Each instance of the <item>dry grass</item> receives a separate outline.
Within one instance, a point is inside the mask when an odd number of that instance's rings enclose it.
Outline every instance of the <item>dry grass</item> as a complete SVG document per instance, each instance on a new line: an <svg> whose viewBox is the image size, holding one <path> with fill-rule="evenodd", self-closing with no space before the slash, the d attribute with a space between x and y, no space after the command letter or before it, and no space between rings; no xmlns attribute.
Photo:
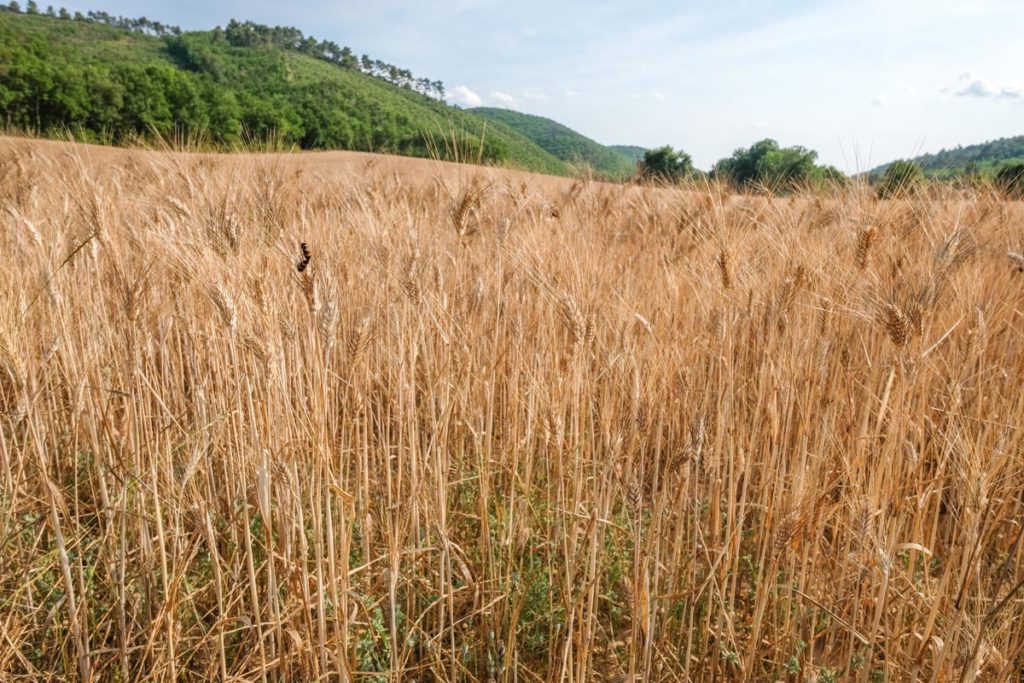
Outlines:
<svg viewBox="0 0 1024 683"><path fill-rule="evenodd" d="M275 680L562 681L624 680L1006 680L1024 665L1024 549L1022 277L1013 258L1024 246L1021 206L982 196L930 197L887 204L856 188L839 196L772 199L559 182L437 164L432 174L403 174L402 162L384 161L337 174L319 157L193 157L7 141L0 154L0 680Z"/></svg>

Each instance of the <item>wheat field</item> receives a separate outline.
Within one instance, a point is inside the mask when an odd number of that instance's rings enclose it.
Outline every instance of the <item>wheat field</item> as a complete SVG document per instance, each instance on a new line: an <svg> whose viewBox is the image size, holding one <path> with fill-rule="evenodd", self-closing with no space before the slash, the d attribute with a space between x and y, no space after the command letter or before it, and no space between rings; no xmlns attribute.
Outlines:
<svg viewBox="0 0 1024 683"><path fill-rule="evenodd" d="M830 194L772 198L734 195L719 187L643 188L369 156L200 154L113 150L4 138L0 153L0 681L163 681L994 681L1019 680L1024 661L1024 406L1024 279L1022 206L983 192L939 191L883 202L861 185Z"/></svg>

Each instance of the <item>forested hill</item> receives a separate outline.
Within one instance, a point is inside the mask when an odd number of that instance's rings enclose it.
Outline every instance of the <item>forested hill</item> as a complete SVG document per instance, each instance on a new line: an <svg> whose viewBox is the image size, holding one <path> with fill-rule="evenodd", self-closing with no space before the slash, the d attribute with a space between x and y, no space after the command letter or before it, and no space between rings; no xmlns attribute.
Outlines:
<svg viewBox="0 0 1024 683"><path fill-rule="evenodd" d="M479 107L467 111L504 124L523 135L562 161L573 164L585 164L597 173L613 178L621 178L631 176L636 170L636 160L611 148L604 146L561 124L546 118L499 108Z"/></svg>
<svg viewBox="0 0 1024 683"><path fill-rule="evenodd" d="M569 175L572 168L512 129L443 103L443 85L366 56L358 57L349 49L301 35L297 29L236 22L210 31L188 32L145 19L126 19L101 13L71 14L62 8L43 15L32 2L24 13L0 5L0 125L50 135L70 130L78 139L115 144L137 136L197 135L218 148L272 138L279 144L311 149L349 149L500 164L548 174Z"/></svg>
<svg viewBox="0 0 1024 683"><path fill-rule="evenodd" d="M643 147L632 145L609 145L608 148L625 156L635 162L643 160L645 154L648 150Z"/></svg>
<svg viewBox="0 0 1024 683"><path fill-rule="evenodd" d="M936 153L925 154L913 159L928 175L935 177L947 177L970 173L991 174L1008 161L1024 161L1024 135L1015 137L1003 138L969 146L960 146L950 149L944 149ZM872 175L883 174L890 164L886 164L871 170Z"/></svg>

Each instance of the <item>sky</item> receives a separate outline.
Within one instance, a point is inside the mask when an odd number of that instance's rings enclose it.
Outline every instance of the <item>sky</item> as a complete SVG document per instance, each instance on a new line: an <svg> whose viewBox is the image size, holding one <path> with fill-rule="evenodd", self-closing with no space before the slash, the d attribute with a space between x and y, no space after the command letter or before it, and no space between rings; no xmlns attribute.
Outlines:
<svg viewBox="0 0 1024 683"><path fill-rule="evenodd" d="M450 102L463 106L500 106L554 119L604 144L671 145L690 154L699 168L710 168L717 160L766 137L816 150L821 161L854 173L897 158L1024 133L1024 0L644 0L596 2L565 0L372 0L359 2L159 0L62 2L71 11L101 10L127 16L141 16L190 29L208 29L234 18L296 27L319 39L327 39L445 84Z"/></svg>

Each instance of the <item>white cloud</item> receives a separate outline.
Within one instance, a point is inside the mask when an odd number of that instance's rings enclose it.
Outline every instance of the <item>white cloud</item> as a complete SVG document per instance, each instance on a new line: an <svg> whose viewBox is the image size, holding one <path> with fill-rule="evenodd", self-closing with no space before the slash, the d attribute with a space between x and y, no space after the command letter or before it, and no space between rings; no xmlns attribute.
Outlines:
<svg viewBox="0 0 1024 683"><path fill-rule="evenodd" d="M768 127L768 123L765 121L756 121L748 124L747 127L753 129L764 129Z"/></svg>
<svg viewBox="0 0 1024 683"><path fill-rule="evenodd" d="M996 83L988 80L976 77L972 72L965 72L960 75L956 84L944 87L941 92L951 92L958 97L966 97L982 99L1019 99L1024 97L1024 86L1017 85Z"/></svg>
<svg viewBox="0 0 1024 683"><path fill-rule="evenodd" d="M887 97L881 94L877 94L872 98L871 103L872 106L881 108L887 106L889 101Z"/></svg>
<svg viewBox="0 0 1024 683"><path fill-rule="evenodd" d="M522 98L528 101L532 100L541 101L545 101L549 99L547 94L542 91L524 91L522 94Z"/></svg>
<svg viewBox="0 0 1024 683"><path fill-rule="evenodd" d="M986 81L979 79L975 79L963 85L956 91L956 95L962 97L977 97L982 98L995 96L997 93L997 88Z"/></svg>
<svg viewBox="0 0 1024 683"><path fill-rule="evenodd" d="M664 93L655 91L650 96L657 100L662 101L666 101L667 99L666 95Z"/></svg>
<svg viewBox="0 0 1024 683"><path fill-rule="evenodd" d="M496 91L491 93L490 97L497 103L506 107L513 107L518 105L518 100L513 96L504 92Z"/></svg>
<svg viewBox="0 0 1024 683"><path fill-rule="evenodd" d="M479 95L464 85L456 85L449 94L449 99L455 103L472 107L477 107L482 105L483 101Z"/></svg>
<svg viewBox="0 0 1024 683"><path fill-rule="evenodd" d="M579 91L571 89L565 89L564 94L565 98L570 99L578 96L581 94Z"/></svg>

